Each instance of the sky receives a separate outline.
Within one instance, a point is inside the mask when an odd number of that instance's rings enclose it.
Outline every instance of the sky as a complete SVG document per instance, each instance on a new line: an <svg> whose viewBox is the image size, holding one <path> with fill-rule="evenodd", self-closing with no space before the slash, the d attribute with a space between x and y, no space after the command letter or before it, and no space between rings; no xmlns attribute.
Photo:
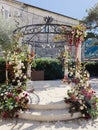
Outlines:
<svg viewBox="0 0 98 130"><path fill-rule="evenodd" d="M86 10L88 10L93 7L94 7L97 2L98 4L98 0L19 0L17 1L23 2L27 4L28 4L41 8L51 11L61 14L63 14L63 15L71 17L76 19L81 20L85 17L87 16L87 14Z"/></svg>

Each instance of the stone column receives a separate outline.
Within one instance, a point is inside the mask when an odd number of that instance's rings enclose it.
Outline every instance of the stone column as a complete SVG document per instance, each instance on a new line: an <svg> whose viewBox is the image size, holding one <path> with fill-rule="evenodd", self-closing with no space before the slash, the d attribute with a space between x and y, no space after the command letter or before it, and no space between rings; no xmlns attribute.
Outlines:
<svg viewBox="0 0 98 130"><path fill-rule="evenodd" d="M64 71L64 76L68 76L68 46L66 45L64 46L65 50L65 54L64 63L65 68Z"/></svg>
<svg viewBox="0 0 98 130"><path fill-rule="evenodd" d="M27 76L30 80L31 78L31 64L28 63L27 68Z"/></svg>
<svg viewBox="0 0 98 130"><path fill-rule="evenodd" d="M76 60L77 62L77 59L80 63L81 61L81 43L76 47L76 51L75 49L76 53L75 61Z"/></svg>
<svg viewBox="0 0 98 130"><path fill-rule="evenodd" d="M30 80L31 78L31 64L29 63L27 63L27 76ZM31 54L31 45L28 45L28 50ZM29 54L28 57L29 59ZM31 57L30 56L30 58L31 58Z"/></svg>

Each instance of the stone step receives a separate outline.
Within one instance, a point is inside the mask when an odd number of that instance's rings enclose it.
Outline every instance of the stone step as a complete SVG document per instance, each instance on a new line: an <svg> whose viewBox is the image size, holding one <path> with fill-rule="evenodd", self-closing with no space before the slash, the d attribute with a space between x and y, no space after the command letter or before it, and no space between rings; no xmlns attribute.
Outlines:
<svg viewBox="0 0 98 130"><path fill-rule="evenodd" d="M29 110L22 112L21 110L21 113L29 114L40 115L45 115L49 116L50 115L54 115L58 114L58 115L62 114L66 114L70 112L69 111L68 109L60 109L54 110L56 109L52 110L41 110L33 109L35 110L31 109L27 109Z"/></svg>
<svg viewBox="0 0 98 130"><path fill-rule="evenodd" d="M69 108L68 110L69 105L64 103L64 100L63 100L65 96L67 91L70 87L70 86L63 84L62 85L62 81L58 81L58 80L56 81L48 81L32 82L34 83L30 82L29 83L27 86L28 86L28 90L31 90L33 87L35 91L35 96L34 93L30 93L30 97L31 101L30 103L29 101L28 108L31 109L25 112L20 112L19 114L19 118L28 120L37 121L56 121L71 120L76 118L80 118L81 117L81 113L77 112L73 114L73 115L69 113ZM36 102L38 98L39 97L39 102ZM37 96L38 94L38 97Z"/></svg>
<svg viewBox="0 0 98 130"><path fill-rule="evenodd" d="M64 103L64 101L60 101L62 102L58 102L53 104L45 104L47 105L41 104L28 104L28 108L32 109L35 110L33 109L42 110L52 110L65 109L69 107L69 105Z"/></svg>
<svg viewBox="0 0 98 130"><path fill-rule="evenodd" d="M65 121L74 119L79 118L81 117L81 113L78 112L73 114L73 116L69 113L65 112L67 113L60 112L62 113L57 113L57 112L50 114L48 113L50 112L43 114L40 113L39 115L35 113L36 114L32 113L24 112L26 113L17 113L19 114L19 118L22 119L30 120L35 121L45 122L48 121L48 122L53 121Z"/></svg>
<svg viewBox="0 0 98 130"><path fill-rule="evenodd" d="M77 118L80 118L81 117L81 113L78 112L73 114L73 116L70 112L69 114L69 110L68 108L69 106L63 102L60 103L52 104L41 105L43 104L29 104L28 107L29 109L27 111L18 113L19 114L19 118L28 120L39 121L58 121L65 120L69 120Z"/></svg>

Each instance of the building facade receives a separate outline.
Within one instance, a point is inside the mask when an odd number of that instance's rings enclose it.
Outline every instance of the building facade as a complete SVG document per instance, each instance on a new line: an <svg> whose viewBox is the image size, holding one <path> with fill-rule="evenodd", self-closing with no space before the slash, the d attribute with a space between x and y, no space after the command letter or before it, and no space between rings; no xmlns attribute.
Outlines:
<svg viewBox="0 0 98 130"><path fill-rule="evenodd" d="M33 48L35 52L38 57L57 57L59 53L63 50L64 50L64 45L65 43L62 44L62 47L60 42L55 44L53 40L53 34L51 34L51 36L50 37L48 32L47 32L47 28L45 28L47 33L47 34L43 35L40 35L34 31L38 26L36 25L40 25L40 29L41 31L42 25L46 24L45 18L52 18L52 19L51 23L55 25L59 25L60 24L70 26L74 26L79 24L79 20L66 16L50 11L37 7L24 3L14 0L0 0L0 14L4 19L8 21L10 20L12 25L14 25L14 29L16 29L24 26L33 25L33 28L34 38L31 42L32 48ZM32 35L28 35L30 36L26 36L25 39L32 38ZM48 41L49 42L43 41L47 39L48 36ZM36 41L35 43L33 42ZM40 32L39 30L39 34ZM42 39L42 43L41 41ZM37 26L34 26L35 25ZM42 34L42 31L41 32Z"/></svg>

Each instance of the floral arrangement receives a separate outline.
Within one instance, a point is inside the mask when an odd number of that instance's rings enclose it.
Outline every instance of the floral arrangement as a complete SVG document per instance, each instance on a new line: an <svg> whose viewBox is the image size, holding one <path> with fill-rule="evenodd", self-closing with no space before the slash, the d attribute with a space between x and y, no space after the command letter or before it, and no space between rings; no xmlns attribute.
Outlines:
<svg viewBox="0 0 98 130"><path fill-rule="evenodd" d="M8 83L12 83L12 85L16 85L20 86L25 84L26 78L27 78L26 75L25 71L24 71L26 68L25 64L22 62L25 60L25 56L23 52L17 47L17 50L12 49L14 50L8 52L7 55L7 59L6 68L8 72Z"/></svg>
<svg viewBox="0 0 98 130"><path fill-rule="evenodd" d="M71 33L72 37L70 43L71 44L77 46L79 46L77 45L84 41L84 39L86 36L86 27L84 25L80 24L81 25L73 26L72 29Z"/></svg>
<svg viewBox="0 0 98 130"><path fill-rule="evenodd" d="M8 118L18 117L17 111L18 113L21 109L23 111L27 109L27 105L29 101L29 97L28 93L24 92L24 88L15 86L14 87L10 84L8 85L1 85L0 88L0 117L5 119Z"/></svg>
<svg viewBox="0 0 98 130"><path fill-rule="evenodd" d="M30 54L30 52L25 50L27 50L27 47L24 51L23 47L22 49L19 48L21 48L18 44L14 46L13 46L11 50L10 51L4 52L4 54L6 61L6 83L0 85L0 116L3 118L7 118L18 117L17 112L19 112L21 109L22 111L27 109L27 105L29 101L29 95L26 91L26 82L28 78L27 77L27 65L31 64L32 60L33 60L34 54Z"/></svg>
<svg viewBox="0 0 98 130"><path fill-rule="evenodd" d="M84 118L88 119L89 118L94 118L98 116L98 97L96 97L96 92L92 89L90 84L89 83L89 73L84 69L86 68L82 66L79 62L78 60L74 66L69 68L68 81L68 83L72 83L72 88L66 92L68 96L64 98L64 102L68 104L70 104L69 111L70 112L73 114L75 112L81 112L81 116Z"/></svg>
<svg viewBox="0 0 98 130"><path fill-rule="evenodd" d="M80 24L79 25L73 26L69 29L68 27L64 26L62 26L60 30L62 33L63 34L59 34L54 37L54 41L65 41L68 43L65 43L71 46L75 45L73 46L77 47L82 41L83 43L85 36L86 38L87 33L86 35L86 27L84 25Z"/></svg>

